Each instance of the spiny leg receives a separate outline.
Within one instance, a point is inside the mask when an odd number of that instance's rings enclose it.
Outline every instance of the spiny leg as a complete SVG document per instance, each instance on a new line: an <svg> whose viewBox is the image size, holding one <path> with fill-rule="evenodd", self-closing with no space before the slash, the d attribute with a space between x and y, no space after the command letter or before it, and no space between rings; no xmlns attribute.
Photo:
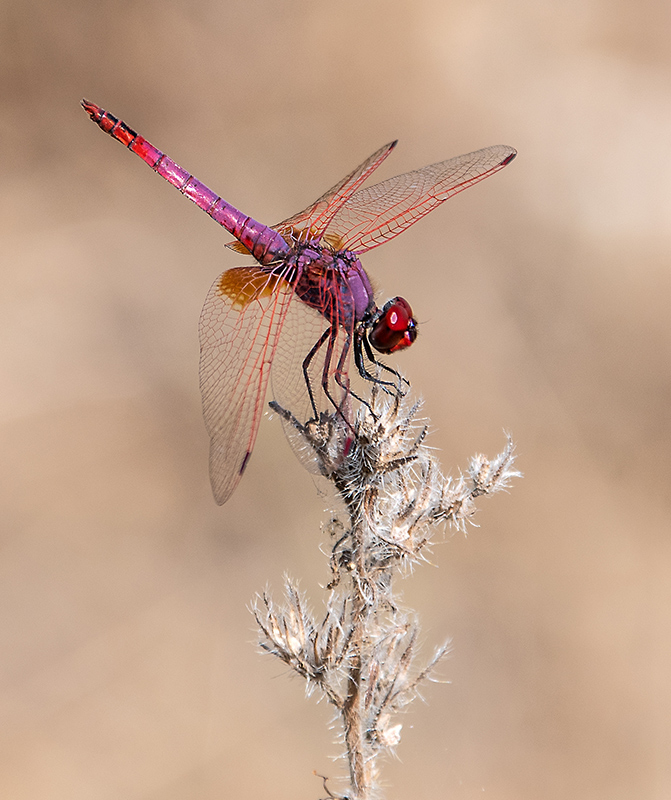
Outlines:
<svg viewBox="0 0 671 800"><path fill-rule="evenodd" d="M314 357L326 340L332 333L332 327L328 327L319 338L315 344L311 349L302 363L302 369L305 381L313 411L315 420L317 420L319 415L308 371L311 363Z"/></svg>
<svg viewBox="0 0 671 800"><path fill-rule="evenodd" d="M358 371L362 378L382 387L384 391L390 393L387 387L391 387L396 393L402 396L406 393L401 388L402 383L405 383L409 388L410 382L395 370L384 363L376 359L364 331L358 331L355 338L354 352L355 356L355 361ZM385 381L369 372L364 361L364 351L370 362L376 366L394 375L398 380L397 382Z"/></svg>
<svg viewBox="0 0 671 800"><path fill-rule="evenodd" d="M344 390L345 394L341 403L337 403L330 391L328 385L331 363L333 356L334 346L338 333L338 325L331 325L319 338L304 360L302 366L305 381L313 411L315 420L319 419L319 414L309 373L311 363L317 353L328 339L328 343L322 373L321 385L325 395L340 417L344 420L348 427L352 428L350 421L346 417L342 408L349 394L365 404L370 408L369 404L350 391L338 378L342 376L344 360L343 356L339 359L338 372L335 378L339 386ZM349 344L344 350L346 355L349 350Z"/></svg>
<svg viewBox="0 0 671 800"><path fill-rule="evenodd" d="M334 350L338 335L338 326L334 323L330 329L330 334L322 375L322 388L326 396L349 428L353 430L352 426L343 411L343 407L349 395L364 403L370 409L369 404L350 390L348 379L347 385L343 382L344 374L344 365L349 351L351 339L351 333L345 329L347 338L340 355L334 375L334 380L344 393L341 403L336 403L329 389L329 380Z"/></svg>
<svg viewBox="0 0 671 800"><path fill-rule="evenodd" d="M389 382L381 381L373 376L373 381L388 385L393 385L397 392L402 396L406 393L401 388L401 384L405 383L408 388L410 387L410 382L396 370L376 358L373 352L368 338L364 336L364 347L367 356L372 363L395 376L398 380L398 384L390 384Z"/></svg>
<svg viewBox="0 0 671 800"><path fill-rule="evenodd" d="M304 360L302 366L303 373L314 415L315 420L319 419L319 414L309 372L310 365L320 348L328 341L322 372L321 385L325 396L348 427L352 429L351 423L347 418L343 410L343 406L349 395L365 405L372 412L370 404L349 389L349 381L346 386L343 379L344 373L344 368L351 344L351 333L347 331L347 339L339 358L337 367L333 377L344 393L342 401L337 403L329 388L329 379L332 361L338 334L338 325L331 325L319 338Z"/></svg>
<svg viewBox="0 0 671 800"><path fill-rule="evenodd" d="M351 429L351 424L343 412L343 405L346 401L348 395L365 405L374 417L372 408L368 402L350 389L348 379L346 386L344 381L345 365L352 343L352 332L346 331L347 338L340 355L334 376L336 382L344 392L342 403L337 403L330 391L328 386L331 363L338 333L338 326L332 325L323 332L302 363L303 374L315 420L319 419L319 413L309 372L310 366L314 358L323 345L328 341L322 374L321 384L325 395L336 411ZM393 386L391 383L380 381L371 375L366 375L367 379L375 383ZM363 375L361 366L358 371ZM362 361L360 357L356 361Z"/></svg>
<svg viewBox="0 0 671 800"><path fill-rule="evenodd" d="M334 379L339 386L344 390L346 399L348 394L367 407L371 414L376 418L370 403L350 389L349 380L347 376L347 386L343 381L345 378L344 374L345 366L352 344L353 333L346 329L346 341L343 346L336 370L334 374Z"/></svg>

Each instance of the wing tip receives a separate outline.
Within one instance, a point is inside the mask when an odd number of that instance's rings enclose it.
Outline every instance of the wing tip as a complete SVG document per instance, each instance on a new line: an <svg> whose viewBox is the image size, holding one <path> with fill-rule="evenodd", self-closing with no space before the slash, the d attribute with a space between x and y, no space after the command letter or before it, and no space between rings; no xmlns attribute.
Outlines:
<svg viewBox="0 0 671 800"><path fill-rule="evenodd" d="M222 485L215 485L214 476L211 476L211 483L212 493L217 505L222 506L226 503L233 493L239 481L239 477L238 475L234 481L228 481Z"/></svg>
<svg viewBox="0 0 671 800"><path fill-rule="evenodd" d="M221 506L225 504L234 492L248 464L253 451L250 449L246 451L237 473L232 475L228 474L224 476L220 475L213 461L210 464L210 479L213 496L217 505Z"/></svg>

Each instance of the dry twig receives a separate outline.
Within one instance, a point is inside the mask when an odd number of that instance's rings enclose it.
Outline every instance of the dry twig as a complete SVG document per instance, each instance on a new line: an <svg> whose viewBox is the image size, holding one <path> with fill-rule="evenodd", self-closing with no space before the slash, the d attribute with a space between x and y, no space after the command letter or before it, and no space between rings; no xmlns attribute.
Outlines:
<svg viewBox="0 0 671 800"><path fill-rule="evenodd" d="M284 603L275 603L265 592L254 607L262 648L283 661L306 680L309 693L317 689L334 706L341 720L350 780L349 790L341 796L324 787L329 797L364 800L378 794L379 755L392 751L399 744L402 725L394 719L417 696L420 684L432 678L435 667L450 649L445 643L422 669L414 668L419 627L414 615L400 609L394 597L394 578L422 560L436 530L445 522L463 530L475 512L475 498L506 489L515 476L513 446L510 436L502 453L491 461L480 455L473 458L465 475L445 479L425 440L427 428L417 420L418 404L409 406L405 400L374 390L370 409L362 404L351 432L333 415L304 425L275 403L270 405L300 434L317 459L320 471L332 482L346 509L346 517L333 517L329 530L335 541L331 557L332 578L323 618L318 622L308 609L294 581L286 578ZM346 441L347 455L342 456L342 441Z"/></svg>

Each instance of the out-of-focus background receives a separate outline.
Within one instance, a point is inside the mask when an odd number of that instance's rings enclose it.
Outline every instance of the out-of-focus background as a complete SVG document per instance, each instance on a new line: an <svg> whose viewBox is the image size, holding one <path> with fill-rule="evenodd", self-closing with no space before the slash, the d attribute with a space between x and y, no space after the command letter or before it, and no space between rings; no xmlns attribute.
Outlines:
<svg viewBox="0 0 671 800"><path fill-rule="evenodd" d="M533 2L529 0L315 0L157 0L150 2L5 0L0 9L1 447L0 652L0 797L15 800L314 798L325 794L313 771L341 775L327 707L315 703L278 663L257 654L248 603L266 585L279 594L283 572L296 576L318 609L328 575L322 524L332 503L289 451L278 420L264 420L249 470L230 503L219 509L211 498L197 380L197 319L210 282L241 258L222 248L226 233L87 119L78 102L84 96L115 113L232 203L270 224L307 205L381 144L398 137L401 144L379 173L381 178L491 144L513 144L520 157L502 173L459 196L364 261L384 298L406 295L422 324L419 341L396 361L423 397L445 471L457 472L476 451L496 455L511 430L525 477L507 494L485 501L470 536L452 535L405 584L405 601L422 616L425 653L450 636L455 650L441 673L449 685L431 685L406 717L398 756L384 771L389 798L663 800L671 797L671 326L668 313L671 288L671 6L663 0Z"/></svg>

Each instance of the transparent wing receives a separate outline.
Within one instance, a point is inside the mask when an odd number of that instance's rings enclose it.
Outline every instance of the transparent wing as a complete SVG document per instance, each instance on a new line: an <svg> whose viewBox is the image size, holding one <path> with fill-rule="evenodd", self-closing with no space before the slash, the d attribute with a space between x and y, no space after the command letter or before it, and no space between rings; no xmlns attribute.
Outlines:
<svg viewBox="0 0 671 800"><path fill-rule="evenodd" d="M391 178L373 186L360 189L347 200L332 217L325 233L325 239L338 249L361 253L378 246L399 234L450 197L500 170L514 159L516 152L513 148L503 145L489 147Z"/></svg>
<svg viewBox="0 0 671 800"><path fill-rule="evenodd" d="M220 504L225 503L237 485L246 467L254 445L263 408L270 368L285 318L294 294L291 285L281 277L255 266L228 269L213 284L205 302L199 324L200 350L200 384L205 422L210 438L210 478L215 499Z"/></svg>
<svg viewBox="0 0 671 800"><path fill-rule="evenodd" d="M319 241L334 214L352 195L370 175L389 155L398 142L394 141L384 146L374 153L347 176L304 210L271 227L289 239L294 238L300 241L312 240ZM242 245L236 241L226 244L229 248L241 253L250 252Z"/></svg>

